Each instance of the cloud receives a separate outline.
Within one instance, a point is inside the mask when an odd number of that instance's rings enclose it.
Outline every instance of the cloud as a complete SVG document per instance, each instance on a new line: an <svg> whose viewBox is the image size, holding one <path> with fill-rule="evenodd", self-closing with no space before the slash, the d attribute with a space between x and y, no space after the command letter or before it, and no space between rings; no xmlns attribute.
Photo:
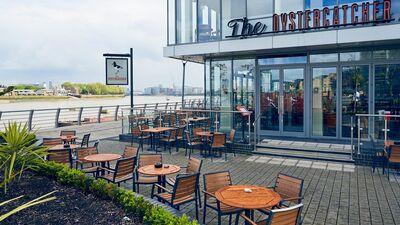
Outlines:
<svg viewBox="0 0 400 225"><path fill-rule="evenodd" d="M56 1L52 0L3 0L0 6L0 83L55 81L93 82L97 81L104 82L104 59L101 55L106 52L119 53L127 53L132 46L135 51L135 87L140 90L147 86L162 84L171 85L173 81L180 85L182 72L181 63L176 60L162 58L162 49L166 42L166 1L160 0L145 1L135 0L87 0L83 1L73 0ZM202 65L188 65L188 83L194 85L202 85L203 79L202 73L203 69Z"/></svg>

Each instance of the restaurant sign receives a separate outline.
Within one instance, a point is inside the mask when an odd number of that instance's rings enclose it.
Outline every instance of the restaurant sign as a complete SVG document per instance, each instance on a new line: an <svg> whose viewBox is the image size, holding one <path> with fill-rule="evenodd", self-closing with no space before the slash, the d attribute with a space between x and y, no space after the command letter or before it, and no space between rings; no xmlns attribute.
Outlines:
<svg viewBox="0 0 400 225"><path fill-rule="evenodd" d="M128 83L128 59L126 58L106 58L106 84L109 85L127 85Z"/></svg>
<svg viewBox="0 0 400 225"><path fill-rule="evenodd" d="M239 37L244 37L275 33L301 31L315 30L351 26L370 24L388 23L394 20L391 15L392 14L391 9L392 5L391 0L379 1L347 4L319 9L308 10L278 14L274 14L272 18L272 28L269 26L261 22L252 23L245 17L229 21L227 25L232 29L232 34L226 38Z"/></svg>

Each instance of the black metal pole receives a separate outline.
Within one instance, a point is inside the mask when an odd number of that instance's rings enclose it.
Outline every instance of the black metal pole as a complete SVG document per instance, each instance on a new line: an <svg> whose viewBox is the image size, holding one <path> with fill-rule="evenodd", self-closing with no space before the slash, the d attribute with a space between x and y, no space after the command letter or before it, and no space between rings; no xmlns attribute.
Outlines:
<svg viewBox="0 0 400 225"><path fill-rule="evenodd" d="M186 65L187 61L182 61L183 65L183 70L182 85L182 109L184 105L185 91L185 79L186 69Z"/></svg>
<svg viewBox="0 0 400 225"><path fill-rule="evenodd" d="M133 65L133 48L130 48L130 100L131 112L132 115L133 111L134 104L133 91L133 86L134 88L133 79L133 70L134 72Z"/></svg>

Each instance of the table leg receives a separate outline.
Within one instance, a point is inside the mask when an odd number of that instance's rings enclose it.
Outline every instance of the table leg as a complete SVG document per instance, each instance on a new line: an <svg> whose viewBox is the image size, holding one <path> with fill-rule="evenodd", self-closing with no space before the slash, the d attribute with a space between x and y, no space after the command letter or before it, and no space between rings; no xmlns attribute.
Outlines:
<svg viewBox="0 0 400 225"><path fill-rule="evenodd" d="M158 176L158 184L164 187L163 182L163 178L160 174L160 176ZM160 194L162 190L161 188L158 188L158 193Z"/></svg>
<svg viewBox="0 0 400 225"><path fill-rule="evenodd" d="M254 221L252 210L250 210L246 209L245 211L245 215L248 219L249 218ZM245 221L245 225L251 225L251 223L247 221Z"/></svg>
<svg viewBox="0 0 400 225"><path fill-rule="evenodd" d="M106 162L101 162L101 167L104 168L106 167ZM101 170L101 175L104 176L105 174L105 170Z"/></svg>

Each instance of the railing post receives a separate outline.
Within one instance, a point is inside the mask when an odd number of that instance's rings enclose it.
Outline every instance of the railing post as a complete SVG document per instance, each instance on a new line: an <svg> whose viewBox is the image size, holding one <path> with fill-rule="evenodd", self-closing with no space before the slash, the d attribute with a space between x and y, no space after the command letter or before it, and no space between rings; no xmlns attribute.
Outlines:
<svg viewBox="0 0 400 225"><path fill-rule="evenodd" d="M28 124L28 128L30 132L32 129L32 123L34 112L34 110L30 110L29 113Z"/></svg>
<svg viewBox="0 0 400 225"><path fill-rule="evenodd" d="M58 128L59 126L59 119L61 110L59 107L56 112L55 121L55 128Z"/></svg>
<svg viewBox="0 0 400 225"><path fill-rule="evenodd" d="M354 119L352 115L351 120L351 158L353 161L354 147L354 121L353 121Z"/></svg>
<svg viewBox="0 0 400 225"><path fill-rule="evenodd" d="M158 109L158 104L160 103L156 103L156 104L154 109Z"/></svg>
<svg viewBox="0 0 400 225"><path fill-rule="evenodd" d="M178 106L178 102L176 102L175 105L174 109L176 110Z"/></svg>
<svg viewBox="0 0 400 225"><path fill-rule="evenodd" d="M98 120L97 118L99 124L100 122L101 124L101 114L103 107L104 106L100 106L99 108L98 115Z"/></svg>
<svg viewBox="0 0 400 225"><path fill-rule="evenodd" d="M121 106L117 105L115 111L115 115L114 120L117 121L118 121L118 115L119 107Z"/></svg>
<svg viewBox="0 0 400 225"><path fill-rule="evenodd" d="M78 125L81 125L82 114L83 112L83 107L80 107L77 120L78 120L77 123L78 121Z"/></svg>
<svg viewBox="0 0 400 225"><path fill-rule="evenodd" d="M359 115L358 117L358 150L357 154L360 154L361 136L361 126L360 128L361 124L361 119Z"/></svg>
<svg viewBox="0 0 400 225"><path fill-rule="evenodd" d="M169 103L167 101L165 108L165 109L169 109L168 108Z"/></svg>
<svg viewBox="0 0 400 225"><path fill-rule="evenodd" d="M387 117L384 117L384 140L386 144L387 138L387 134L388 128Z"/></svg>
<svg viewBox="0 0 400 225"><path fill-rule="evenodd" d="M248 135L249 145L251 145L251 126L250 128L251 124L251 114L249 114L248 117L248 125L247 123L248 127L248 130L249 134L248 132L249 137Z"/></svg>
<svg viewBox="0 0 400 225"><path fill-rule="evenodd" d="M1 110L0 113L0 119L1 121L2 114Z"/></svg>
<svg viewBox="0 0 400 225"><path fill-rule="evenodd" d="M122 120L121 119L122 123L122 127L121 125L122 129L122 134L124 134L124 115L123 110L121 110Z"/></svg>

